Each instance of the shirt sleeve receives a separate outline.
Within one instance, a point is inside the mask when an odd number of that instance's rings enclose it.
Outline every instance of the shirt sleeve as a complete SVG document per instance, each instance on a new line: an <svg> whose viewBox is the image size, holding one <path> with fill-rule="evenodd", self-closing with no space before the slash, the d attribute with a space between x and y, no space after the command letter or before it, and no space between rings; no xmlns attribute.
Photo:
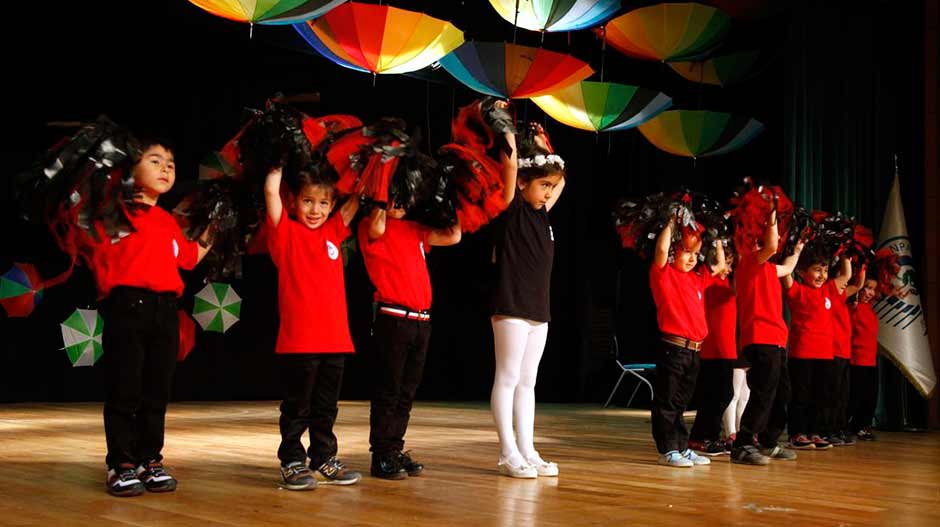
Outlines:
<svg viewBox="0 0 940 527"><path fill-rule="evenodd" d="M194 268L198 262L198 242L193 240L188 240L183 233L179 226L174 222L173 245L178 267L185 270L190 270Z"/></svg>

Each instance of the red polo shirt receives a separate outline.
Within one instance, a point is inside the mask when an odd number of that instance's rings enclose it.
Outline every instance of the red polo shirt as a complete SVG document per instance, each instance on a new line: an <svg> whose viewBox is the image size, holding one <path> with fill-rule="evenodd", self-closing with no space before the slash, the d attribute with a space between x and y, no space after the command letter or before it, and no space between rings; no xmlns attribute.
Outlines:
<svg viewBox="0 0 940 527"><path fill-rule="evenodd" d="M834 357L846 359L850 359L852 354L851 349L852 327L844 290L840 294L833 280L829 280L824 287L829 289L829 297L832 303L833 332L834 338L833 345Z"/></svg>
<svg viewBox="0 0 940 527"><path fill-rule="evenodd" d="M359 244L370 279L376 288L375 301L402 306L413 310L422 311L430 309L432 298L432 290L424 254L430 249L429 236L432 230L415 222L391 218L386 218L384 235L375 240L369 240L369 220L360 222L358 236Z"/></svg>
<svg viewBox="0 0 940 527"><path fill-rule="evenodd" d="M787 346L788 332L783 316L782 295L780 280L777 276L776 265L768 261L758 264L755 253L741 256L735 271L735 284L737 300L738 319L740 331L738 344L742 348L754 344L772 345L782 347Z"/></svg>
<svg viewBox="0 0 940 527"><path fill-rule="evenodd" d="M859 303L849 308L852 325L852 336L851 343L852 351L851 364L857 366L865 366L872 367L876 366L876 361L878 346L877 340L879 327L879 320L870 303Z"/></svg>
<svg viewBox="0 0 940 527"><path fill-rule="evenodd" d="M737 311L735 292L728 278L721 279L713 277L710 284L705 291L705 310L708 328L708 334L704 341L700 355L702 359L737 359L736 337Z"/></svg>
<svg viewBox="0 0 940 527"><path fill-rule="evenodd" d="M787 297L791 315L791 323L789 357L799 359L833 359L833 317L831 313L833 303L831 291L825 284L818 289L795 281L787 291Z"/></svg>
<svg viewBox="0 0 940 527"><path fill-rule="evenodd" d="M100 241L95 241L86 236L82 239L92 248L91 270L95 277L100 298L106 297L115 286L129 286L160 292L173 292L180 297L185 287L177 269L191 269L196 265L198 258L197 242L188 240L171 214L157 206L151 206L128 215L135 230L124 237L114 240L107 239L101 226L97 225Z"/></svg>
<svg viewBox="0 0 940 527"><path fill-rule="evenodd" d="M703 341L709 332L705 314L704 291L710 279L710 273L700 274L695 270L688 272L682 272L676 269L669 263L661 268L652 264L649 274L651 290L657 309L657 318L660 331L664 334L674 335L696 341Z"/></svg>
<svg viewBox="0 0 940 527"><path fill-rule="evenodd" d="M276 347L276 353L353 353L354 349L348 328L343 263L340 245L352 232L343 222L341 214L334 214L320 228L312 229L290 218L285 211L276 227L269 217L266 221L268 248L278 271L278 292L280 323Z"/></svg>

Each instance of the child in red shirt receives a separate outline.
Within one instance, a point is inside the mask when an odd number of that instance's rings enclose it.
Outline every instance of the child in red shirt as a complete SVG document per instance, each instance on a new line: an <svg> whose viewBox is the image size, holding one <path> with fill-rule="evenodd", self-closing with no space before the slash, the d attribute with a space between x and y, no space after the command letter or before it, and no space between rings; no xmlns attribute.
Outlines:
<svg viewBox="0 0 940 527"><path fill-rule="evenodd" d="M833 432L836 398L834 382L833 341L833 317L831 313L835 295L843 292L851 273L851 267L844 265L839 275L833 279L835 289L827 284L830 255L825 253L824 245L811 242L800 258L797 269L801 282L795 282L792 276L784 276L783 280L791 316L789 368L792 391L792 399L789 410L788 430L790 437L790 449L827 449L833 446L826 438Z"/></svg>
<svg viewBox="0 0 940 527"><path fill-rule="evenodd" d="M320 482L326 484L351 485L360 481L360 474L348 470L337 458L337 442L333 431L345 357L354 352L347 321L343 263L339 246L351 233L349 225L360 205L357 196L350 197L337 214L330 216L336 202L335 188L324 173L326 165L314 165L298 173L288 193L287 208L281 200L282 169L274 168L267 176L264 187L267 214L266 225L269 251L278 271L278 299L280 322L276 347L286 396L280 407L281 442L278 452L285 487L290 490L312 489ZM310 445L305 453L300 437L309 429ZM304 463L309 456L313 475Z"/></svg>
<svg viewBox="0 0 940 527"><path fill-rule="evenodd" d="M702 243L698 235L685 234L680 246L672 247L672 233L676 221L672 218L658 237L649 276L652 293L657 309L657 321L661 333L651 414L653 436L660 454L659 464L674 467L687 467L710 464L709 458L699 456L687 447L689 435L682 416L692 396L699 367L699 351L708 332L704 294L707 287L713 280L712 276L725 266L723 248L718 244L718 260L709 273L692 272L697 267Z"/></svg>
<svg viewBox="0 0 940 527"><path fill-rule="evenodd" d="M853 296L861 288L851 283L840 290L837 280L831 279L827 284L832 302L833 338L833 392L835 396L832 433L827 439L834 446L850 446L855 444L854 436L847 433L848 409L850 394L850 368L852 332L850 315L847 303L848 298ZM851 274L851 264L849 260L843 258L840 265Z"/></svg>
<svg viewBox="0 0 940 527"><path fill-rule="evenodd" d="M384 204L377 204L368 217L359 224L358 239L368 274L375 288L376 315L373 327L374 340L372 393L370 419L371 474L377 478L398 480L419 475L424 467L404 451L404 439L415 394L422 377L431 329L429 308L432 300L431 283L425 260L425 253L433 246L453 245L461 241L460 225L439 231L405 219L406 210L393 201L388 211Z"/></svg>
<svg viewBox="0 0 940 527"><path fill-rule="evenodd" d="M736 337L737 323L737 312L734 289L730 277L733 255L726 255L726 264L713 279L705 291L705 309L708 328L708 333L702 345L700 356L700 366L696 383L696 390L701 396L694 423L689 436L689 446L700 454L715 456L725 453L725 445L720 439L723 413L734 396L732 380L732 375L737 357Z"/></svg>
<svg viewBox="0 0 940 527"><path fill-rule="evenodd" d="M100 241L87 240L89 266L96 280L105 330L102 337L103 348L107 350L102 359L106 382L104 421L107 444L107 490L114 496L136 496L147 490L155 492L174 491L178 482L163 468L161 451L164 444L165 415L179 348L177 301L184 288L178 269L192 269L208 252L208 243L187 240L172 215L156 205L159 197L171 189L175 181L175 162L173 150L160 140L144 140L140 158L132 168L136 207L128 208L127 215L134 230L125 236L112 240L108 239L101 224L95 225Z"/></svg>
<svg viewBox="0 0 940 527"><path fill-rule="evenodd" d="M796 456L778 446L778 438L786 424L790 387L786 356L788 332L783 316L781 286L778 278L792 273L803 247L802 241L797 243L792 254L779 265L769 261L777 252L779 241L776 211L769 213L765 227L764 238L750 247L738 246L739 262L736 267L735 278L738 311L740 352L751 366L746 375L750 393L732 449L731 460L734 464L767 465L771 459L790 460ZM753 444L755 434L759 445Z"/></svg>
<svg viewBox="0 0 940 527"><path fill-rule="evenodd" d="M877 373L877 357L879 320L872 307L872 302L876 296L878 284L876 279L865 279L866 272L863 267L858 283L865 285L857 294L857 301L849 306L852 328L851 380L848 430L862 440L874 440L876 436L869 430L873 419L878 390Z"/></svg>

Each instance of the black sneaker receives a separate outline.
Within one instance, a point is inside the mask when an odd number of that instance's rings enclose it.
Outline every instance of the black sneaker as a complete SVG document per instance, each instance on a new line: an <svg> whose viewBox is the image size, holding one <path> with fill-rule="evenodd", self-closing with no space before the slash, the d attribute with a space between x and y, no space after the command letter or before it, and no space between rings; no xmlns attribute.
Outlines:
<svg viewBox="0 0 940 527"><path fill-rule="evenodd" d="M337 458L333 456L316 468L315 475L319 483L327 485L352 485L358 483L362 477L360 473L348 470L342 462Z"/></svg>
<svg viewBox="0 0 940 527"><path fill-rule="evenodd" d="M854 434L850 434L843 431L839 433L839 436L842 441L844 446L852 446L856 444L856 440L855 439Z"/></svg>
<svg viewBox="0 0 940 527"><path fill-rule="evenodd" d="M864 441L872 441L876 440L875 435L868 429L862 429L857 432L857 436L859 440Z"/></svg>
<svg viewBox="0 0 940 527"><path fill-rule="evenodd" d="M317 485L317 481L303 462L299 461L289 463L287 466L281 466L281 473L284 483L284 487L290 490L300 491L303 490L311 490L315 489Z"/></svg>
<svg viewBox="0 0 940 527"><path fill-rule="evenodd" d="M136 472L137 476L144 485L147 490L153 492L171 492L175 490L177 486L177 480L166 472L162 463L157 461L151 461L137 467Z"/></svg>
<svg viewBox="0 0 940 527"><path fill-rule="evenodd" d="M144 493L145 489L144 485L137 476L137 472L134 465L130 463L124 463L115 468L109 469L107 475L106 484L109 494L119 497L128 497L137 496Z"/></svg>
<svg viewBox="0 0 940 527"><path fill-rule="evenodd" d="M731 458L731 463L754 465L768 465L770 462L770 458L764 455L753 445L747 445L742 447L736 447L732 449Z"/></svg>
<svg viewBox="0 0 940 527"><path fill-rule="evenodd" d="M840 447L845 445L844 441L840 437L837 432L823 438L827 441L834 447Z"/></svg>
<svg viewBox="0 0 940 527"><path fill-rule="evenodd" d="M833 448L832 443L826 439L818 435L814 435L809 438L814 443L814 449L819 450L827 450Z"/></svg>
<svg viewBox="0 0 940 527"><path fill-rule="evenodd" d="M370 472L373 477L390 480L401 480L408 478L408 472L402 465L399 454L383 455L379 455L373 454Z"/></svg>
<svg viewBox="0 0 940 527"><path fill-rule="evenodd" d="M408 476L414 477L415 476L419 476L422 472L424 468L423 464L414 461L410 456L410 451L405 451L407 452L399 453L398 458L399 463L406 472Z"/></svg>
<svg viewBox="0 0 940 527"><path fill-rule="evenodd" d="M797 458L797 454L778 445L771 447L760 447L759 450L761 454L773 460L794 460Z"/></svg>

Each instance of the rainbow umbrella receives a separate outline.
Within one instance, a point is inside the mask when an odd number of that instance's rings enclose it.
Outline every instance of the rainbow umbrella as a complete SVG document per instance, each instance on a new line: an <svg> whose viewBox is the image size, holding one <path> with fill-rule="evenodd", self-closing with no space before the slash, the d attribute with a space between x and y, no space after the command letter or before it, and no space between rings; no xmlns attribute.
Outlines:
<svg viewBox="0 0 940 527"><path fill-rule="evenodd" d="M706 54L720 42L730 27L731 18L720 10L695 3L664 3L634 10L609 21L598 34L620 52L638 59L660 61L672 61L693 60Z"/></svg>
<svg viewBox="0 0 940 527"><path fill-rule="evenodd" d="M315 20L293 26L309 45L325 57L342 66L359 71L380 74L406 73L424 68L452 51L464 41L463 32L448 22L420 13L387 6L351 2L344 4Z"/></svg>
<svg viewBox="0 0 940 527"><path fill-rule="evenodd" d="M583 80L593 74L594 70L586 63L572 56L537 48L497 42L467 42L440 60L440 64L452 75L471 89L489 95L505 98L529 98L554 92Z"/></svg>
<svg viewBox="0 0 940 527"><path fill-rule="evenodd" d="M240 22L246 22L252 25L256 23L268 25L283 25L297 23L319 17L346 1L347 0L188 0L194 5L214 15Z"/></svg>
<svg viewBox="0 0 940 527"><path fill-rule="evenodd" d="M528 30L554 32L579 30L595 26L613 15L621 6L621 0L490 0L491 4L500 16L511 23Z"/></svg>
<svg viewBox="0 0 940 527"><path fill-rule="evenodd" d="M669 66L677 73L688 80L699 83L720 86L727 86L745 80L760 56L760 51L748 51L718 56L702 61L670 62Z"/></svg>
<svg viewBox="0 0 940 527"><path fill-rule="evenodd" d="M41 300L43 289L42 280L37 270L32 264L16 263L0 277L0 302L9 317L28 317Z"/></svg>
<svg viewBox="0 0 940 527"><path fill-rule="evenodd" d="M665 111L638 128L647 140L659 149L675 155L697 158L724 154L735 150L747 144L763 130L763 125L754 119L718 112L683 110Z"/></svg>
<svg viewBox="0 0 940 527"><path fill-rule="evenodd" d="M539 106L546 114L567 125L580 129L598 132L624 130L635 127L651 119L672 105L672 99L661 92L640 87L613 83L583 81L547 95L532 98L533 102Z"/></svg>

